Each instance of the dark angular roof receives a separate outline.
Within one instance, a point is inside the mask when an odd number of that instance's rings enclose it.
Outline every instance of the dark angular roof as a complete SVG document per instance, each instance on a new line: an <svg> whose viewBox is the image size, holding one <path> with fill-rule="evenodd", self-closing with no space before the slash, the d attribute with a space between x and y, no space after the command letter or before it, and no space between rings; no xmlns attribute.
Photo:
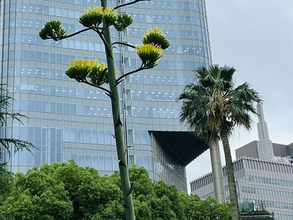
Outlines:
<svg viewBox="0 0 293 220"><path fill-rule="evenodd" d="M194 136L191 132L173 131L148 131L152 133L153 133L156 138L164 143L164 148L172 153L172 156L174 156L174 159L178 160L181 164L185 166L187 165L204 152L210 147L201 140Z"/></svg>

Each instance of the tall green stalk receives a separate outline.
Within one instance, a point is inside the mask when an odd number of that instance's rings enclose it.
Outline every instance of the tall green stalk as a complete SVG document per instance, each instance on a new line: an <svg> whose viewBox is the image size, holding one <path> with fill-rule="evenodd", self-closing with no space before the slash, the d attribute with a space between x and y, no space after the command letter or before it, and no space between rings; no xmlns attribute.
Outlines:
<svg viewBox="0 0 293 220"><path fill-rule="evenodd" d="M135 215L132 194L132 187L129 178L126 149L124 145L124 141L120 111L118 89L117 87L123 78L129 75L139 71L152 68L158 65L158 61L163 55L162 50L167 49L170 45L169 41L165 38L161 29L157 28L148 30L142 40L143 44L136 47L122 42L114 42L112 45L109 27L112 26L118 31L122 31L133 23L133 19L127 14L117 14L117 9L140 1L142 0L136 0L117 6L113 9L107 7L107 0L101 0L101 7L91 7L80 17L79 22L86 28L72 34L68 35L66 31L62 26L62 22L57 20L47 22L38 35L44 40L51 39L56 41L71 37L89 30L94 30L100 37L104 44L107 58L107 65L101 64L96 60L74 60L69 63L68 68L65 74L79 82L85 83L89 85L103 90L111 98L112 110L119 167L123 194L126 220L135 220ZM115 43L137 49L137 55L142 59L142 65L138 68L121 76L116 79L112 47ZM109 82L110 90L100 86Z"/></svg>
<svg viewBox="0 0 293 220"><path fill-rule="evenodd" d="M122 126L120 111L119 102L119 97L116 79L115 72L115 67L113 57L113 53L111 45L112 45L109 27L104 24L105 30L104 35L105 33L105 40L107 44L105 47L107 59L109 83L111 94L112 111L114 124L116 144L117 153L118 155L120 175L121 179L121 183L123 194L125 211L126 219L129 220L135 220L134 208L129 177L126 153L124 142ZM101 6L106 9L107 6L107 0L101 0ZM106 46L109 45L109 47Z"/></svg>

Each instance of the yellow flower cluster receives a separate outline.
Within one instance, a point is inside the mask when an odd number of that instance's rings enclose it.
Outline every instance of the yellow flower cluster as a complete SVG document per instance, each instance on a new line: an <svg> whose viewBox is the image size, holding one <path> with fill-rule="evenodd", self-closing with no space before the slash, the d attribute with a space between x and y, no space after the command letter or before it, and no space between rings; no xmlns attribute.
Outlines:
<svg viewBox="0 0 293 220"><path fill-rule="evenodd" d="M106 7L104 10L104 14L112 14L116 15L117 14L117 10L113 10L112 8Z"/></svg>
<svg viewBox="0 0 293 220"><path fill-rule="evenodd" d="M99 70L104 71L107 67L107 65L103 63L102 63L99 68Z"/></svg>
<svg viewBox="0 0 293 220"><path fill-rule="evenodd" d="M148 34L154 33L164 36L164 34L162 30L163 29L158 28L154 28L154 30L150 29L145 31L145 36L150 35Z"/></svg>
<svg viewBox="0 0 293 220"><path fill-rule="evenodd" d="M150 54L155 53L160 55L161 58L163 56L162 49L156 45L150 44L145 44L143 45L138 45L136 48L138 54Z"/></svg>
<svg viewBox="0 0 293 220"><path fill-rule="evenodd" d="M137 53L138 55L141 59L146 69L147 68L152 68L158 65L158 61L163 55L162 50L159 46L152 44L143 44L145 45L140 45L136 47Z"/></svg>
<svg viewBox="0 0 293 220"><path fill-rule="evenodd" d="M85 68L89 68L91 69L95 67L99 67L99 61L97 60L71 60L73 61L69 61L71 62L66 65L70 68L71 67L82 68L80 69Z"/></svg>
<svg viewBox="0 0 293 220"><path fill-rule="evenodd" d="M69 77L74 79L78 81L79 82L83 82L88 80L94 85L99 86L105 83L108 83L108 66L102 62L99 66L99 61L97 60L74 60L72 61L71 62L67 64L68 68L65 74ZM118 75L118 71L116 70L115 69L115 73L116 77Z"/></svg>
<svg viewBox="0 0 293 220"><path fill-rule="evenodd" d="M84 12L84 14L88 13L92 11L98 12L99 13L103 13L103 7L99 7L95 6L97 7L91 6L89 9Z"/></svg>
<svg viewBox="0 0 293 220"><path fill-rule="evenodd" d="M86 14L92 12L96 12L101 14L105 14L107 15L112 14L116 15L117 14L117 10L113 10L112 8L106 7L104 10L103 7L93 6L92 6L82 14Z"/></svg>
<svg viewBox="0 0 293 220"><path fill-rule="evenodd" d="M102 72L109 67L104 63L101 63L99 66L99 61L97 60L73 60L69 63L67 64L68 68L74 67L78 69L88 69L90 70L94 68L98 68L98 70ZM116 68L115 70L115 74L117 77L118 73L118 71Z"/></svg>

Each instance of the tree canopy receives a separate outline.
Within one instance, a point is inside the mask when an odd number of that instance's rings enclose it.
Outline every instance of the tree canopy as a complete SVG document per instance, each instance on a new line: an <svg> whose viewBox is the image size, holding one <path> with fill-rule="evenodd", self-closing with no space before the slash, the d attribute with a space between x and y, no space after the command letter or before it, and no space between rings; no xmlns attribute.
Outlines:
<svg viewBox="0 0 293 220"><path fill-rule="evenodd" d="M87 220L110 219L117 220L125 219L120 177L118 171L110 176L100 176L97 170L88 167L84 168L79 166L72 160L71 161L62 163L55 163L51 165L46 164L38 168L36 167L30 170L27 174L19 173L7 180L5 191L1 191L0 200L0 213L7 219L15 220L22 219L26 220L43 219L49 220L54 219L67 220ZM208 219L212 215L217 219L230 219L230 205L227 203L219 205L215 199L202 200L196 195L188 195L185 193L179 193L174 185L169 186L162 181L154 182L150 179L147 172L144 168L140 168L133 166L130 170L130 178L133 183L132 189L137 219L144 220L175 220Z"/></svg>

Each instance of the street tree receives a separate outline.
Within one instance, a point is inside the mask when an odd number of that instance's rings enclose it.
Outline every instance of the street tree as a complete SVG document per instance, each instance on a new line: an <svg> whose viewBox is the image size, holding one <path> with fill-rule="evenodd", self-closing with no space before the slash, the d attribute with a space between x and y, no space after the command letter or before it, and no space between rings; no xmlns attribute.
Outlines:
<svg viewBox="0 0 293 220"><path fill-rule="evenodd" d="M119 99L117 86L120 84L123 78L133 73L143 70L150 69L158 65L158 61L163 55L162 50L168 48L170 44L164 36L160 29L148 30L142 40L142 45L136 46L121 42L111 42L110 27L114 27L118 31L122 31L133 23L133 19L130 15L118 13L119 8L139 2L139 0L119 5L114 8L107 7L107 0L101 0L101 7L91 7L79 18L79 22L86 28L75 33L68 35L66 31L62 26L62 22L57 20L47 22L44 27L38 34L43 39L52 39L56 41L71 37L89 30L96 32L104 44L106 53L107 64L101 64L96 60L89 61L85 60L71 61L68 65L69 69L65 72L69 77L75 80L103 90L111 99L116 145L118 157L120 174L124 201L125 213L127 220L133 220L135 219L132 195L132 189L130 184L126 154L127 149L124 145L121 116L120 115ZM115 70L113 53L112 49L116 44L130 47L135 49L142 62L141 66L135 70L116 78L117 71ZM110 90L102 87L104 83L109 84Z"/></svg>
<svg viewBox="0 0 293 220"><path fill-rule="evenodd" d="M195 72L198 82L187 85L177 99L182 101L180 117L181 122L186 122L197 137L204 140L208 145L215 144L221 139L224 150L227 173L230 197L231 207L233 220L239 220L239 210L233 168L229 142L229 137L232 133L235 126L244 126L248 131L251 127L252 119L250 114L257 114L255 103L261 102L259 94L246 83L243 84L235 88L233 79L233 75L237 71L233 68L229 67L220 67L217 65L212 65L207 69L203 67L198 68Z"/></svg>

